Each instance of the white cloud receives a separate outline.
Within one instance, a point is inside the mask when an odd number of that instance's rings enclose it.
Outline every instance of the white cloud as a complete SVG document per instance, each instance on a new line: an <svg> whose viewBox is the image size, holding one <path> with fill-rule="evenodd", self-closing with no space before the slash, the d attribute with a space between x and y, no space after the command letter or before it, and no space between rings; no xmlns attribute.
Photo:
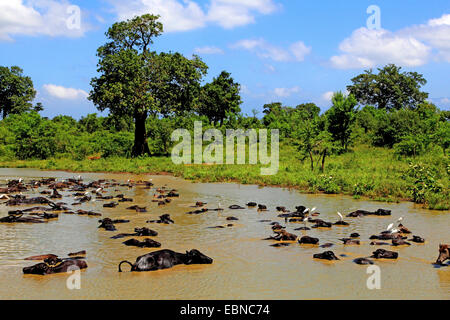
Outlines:
<svg viewBox="0 0 450 320"><path fill-rule="evenodd" d="M399 35L386 30L370 30L366 28L361 28L354 31L350 37L341 42L339 49L343 54L331 57L331 62L334 67L343 69L352 68L370 68L380 64L394 63L404 66L419 66L426 63L431 52L431 48L413 37L409 35Z"/></svg>
<svg viewBox="0 0 450 320"><path fill-rule="evenodd" d="M429 20L428 25L433 26L440 26L445 25L450 26L450 14L445 14L441 17L436 19L433 19Z"/></svg>
<svg viewBox="0 0 450 320"><path fill-rule="evenodd" d="M290 88L275 88L274 90L274 94L278 97L285 98L291 96L291 95L299 92L300 90L301 89L297 86Z"/></svg>
<svg viewBox="0 0 450 320"><path fill-rule="evenodd" d="M381 64L394 63L402 66L413 67L424 65L433 57L435 59L450 62L450 14L444 14L439 18L431 19L425 24L410 26L394 32L382 29L380 30L370 30L366 28L361 28L354 31L350 37L343 40L339 46L340 54L331 57L330 61L333 66L337 68L347 69L352 68L363 68L374 67Z"/></svg>
<svg viewBox="0 0 450 320"><path fill-rule="evenodd" d="M324 93L323 93L321 97L322 99L323 100L327 102L331 102L332 98L334 94L334 92L333 91L329 91Z"/></svg>
<svg viewBox="0 0 450 320"><path fill-rule="evenodd" d="M291 45L290 49L292 53L295 57L297 61L303 61L306 55L308 55L311 51L311 47L307 47L302 41L300 41Z"/></svg>
<svg viewBox="0 0 450 320"><path fill-rule="evenodd" d="M303 61L306 55L311 52L311 48L306 46L303 42L299 41L291 45L289 49L286 49L272 45L262 38L257 39L247 39L241 40L231 46L233 48L246 50L254 53L258 56L262 58L269 59L280 62L295 61Z"/></svg>
<svg viewBox="0 0 450 320"><path fill-rule="evenodd" d="M85 91L80 89L71 88L67 88L65 87L52 84L47 84L43 85L43 87L50 96L55 97L61 99L73 100L78 99L86 99L88 95L89 94Z"/></svg>
<svg viewBox="0 0 450 320"><path fill-rule="evenodd" d="M435 49L436 53L436 60L443 60L450 63L450 14L444 14L439 18L430 20L425 24L409 27L398 32L401 34L411 34L418 39L428 44Z"/></svg>
<svg viewBox="0 0 450 320"><path fill-rule="evenodd" d="M186 31L204 27L205 25L206 16L201 7L196 2L187 0L181 3L177 0L138 0L127 2L117 0L113 1L114 9L117 12L119 20L124 20L132 18L135 16L149 13L161 15L160 21L163 23L164 31L169 32Z"/></svg>
<svg viewBox="0 0 450 320"><path fill-rule="evenodd" d="M67 1L43 0L30 0L25 2L22 0L2 0L0 3L0 40L7 40L11 41L13 35L26 35L35 36L40 35L74 37L79 37L83 35L89 26L82 20L82 13L80 16L81 21L80 25L75 27L71 26L73 13L70 9L72 5Z"/></svg>
<svg viewBox="0 0 450 320"><path fill-rule="evenodd" d="M212 46L207 46L203 47L199 47L194 49L194 52L198 54L208 54L206 55L215 54L224 54L224 51L220 48Z"/></svg>
<svg viewBox="0 0 450 320"><path fill-rule="evenodd" d="M114 6L114 9L117 14L119 19L123 20L147 13L160 14L165 31L169 32L188 31L204 27L209 24L214 25L218 25L224 28L228 29L249 24L255 22L255 14L261 14L266 15L272 13L278 9L279 5L275 4L273 0L210 0L209 4L204 8L199 5L197 1L189 0L135 0L131 2L127 2L116 0L110 0Z"/></svg>

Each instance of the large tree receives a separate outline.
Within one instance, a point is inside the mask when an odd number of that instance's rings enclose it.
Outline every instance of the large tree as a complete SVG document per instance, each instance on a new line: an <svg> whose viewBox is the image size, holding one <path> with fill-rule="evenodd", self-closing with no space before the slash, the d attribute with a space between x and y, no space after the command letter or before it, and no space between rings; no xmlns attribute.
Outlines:
<svg viewBox="0 0 450 320"><path fill-rule="evenodd" d="M327 120L327 126L328 130L331 134L333 141L339 142L344 150L347 150L350 140L352 132L353 124L356 118L357 109L356 108L357 102L354 96L351 93L349 96L345 96L342 92L338 92L333 95L332 100L332 107L325 113Z"/></svg>
<svg viewBox="0 0 450 320"><path fill-rule="evenodd" d="M191 109L200 89L200 81L208 68L196 55L192 59L188 59L178 53L157 53L149 49L154 39L163 33L163 25L158 21L159 16L148 14L125 21L116 23L105 33L109 41L98 49L97 54L99 58L98 69L100 76L93 78L91 82L92 88L89 98L101 111L109 109L110 113L118 117L133 117L135 124L135 138L132 152L133 156L148 154L147 132L145 123L149 114L159 114L164 116L173 113L179 114L184 110Z"/></svg>
<svg viewBox="0 0 450 320"><path fill-rule="evenodd" d="M414 109L428 98L428 93L420 91L421 87L427 82L422 75L416 72L401 72L401 67L391 64L378 69L378 74L374 74L372 69L368 70L352 79L353 84L348 86L347 89L351 94L353 94L360 104L368 104L376 106L381 109L388 109L386 110L406 108Z"/></svg>
<svg viewBox="0 0 450 320"><path fill-rule="evenodd" d="M199 103L198 114L207 116L212 123L219 122L221 125L227 116L227 114L236 114L240 112L240 105L242 102L240 95L240 84L234 81L230 73L223 71L218 77L214 78L212 82L204 85L202 89L201 97Z"/></svg>
<svg viewBox="0 0 450 320"><path fill-rule="evenodd" d="M36 94L31 78L23 75L23 70L16 66L8 67L0 66L0 110L4 119L9 114L16 114L31 110L33 107L31 103ZM38 111L42 110L42 105L39 103L36 110Z"/></svg>

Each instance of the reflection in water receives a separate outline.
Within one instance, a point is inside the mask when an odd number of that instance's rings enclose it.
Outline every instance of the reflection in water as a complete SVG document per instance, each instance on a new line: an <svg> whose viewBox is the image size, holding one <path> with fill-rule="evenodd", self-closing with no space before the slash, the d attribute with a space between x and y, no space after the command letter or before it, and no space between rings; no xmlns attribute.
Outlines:
<svg viewBox="0 0 450 320"><path fill-rule="evenodd" d="M130 219L131 223L116 225L118 232L109 232L98 228L98 217L61 214L59 219L45 224L0 224L0 299L7 299L407 299L450 299L450 267L433 268L432 263L437 259L439 242L448 242L449 213L421 210L410 203L390 204L355 200L345 196L303 195L291 190L232 184L196 184L168 176L82 173L84 179L148 180L152 178L155 185L178 189L181 197L163 208L150 201L155 191L142 188L110 188L106 194L123 194L134 199L134 204L147 207L147 214L124 209L131 203L121 203L117 208L103 208L101 200L87 203L75 209L93 210L113 219ZM328 242L335 244L331 249L342 260L334 262L324 262L312 259L313 254L329 250L314 246L292 244L287 247L276 248L269 246L272 242L260 240L272 234L269 223L260 220L277 221L286 226L284 219L277 218L275 207L281 205L292 209L296 206L317 207L322 220L335 222L339 219L335 211L346 213L358 209L373 210L384 208L392 210L392 217L344 218L351 226L305 231L293 231L304 224L288 223L286 230L291 233L320 238L321 245ZM109 239L117 233L130 233L136 228L145 226L158 231L159 235L153 238L162 243L162 247L180 252L195 248L215 259L212 265L180 265L169 270L141 273L118 273L118 263L123 260L135 261L136 257L158 249L143 249L122 245L123 239ZM404 223L413 233L426 239L426 244L386 249L399 252L399 261L376 261L381 270L381 290L369 290L366 286L366 266L355 265L352 260L357 257L368 257L376 248L369 245L368 237L383 230L400 216L404 217ZM68 290L66 286L67 274L46 276L23 275L21 268L33 264L22 259L28 256L51 253L61 255L86 249L89 268L81 272L81 290ZM254 209L220 211L197 215L185 214L196 201L207 202L209 208L217 208L219 203L225 208L232 204L243 205L250 201L266 204L270 211L258 212ZM0 169L0 181L6 178L73 177L73 173L57 172L46 172L24 169ZM354 231L361 235L361 246L345 246L337 239L349 236ZM147 224L146 220L153 220L167 212L176 223L171 225ZM221 229L211 229L207 227L227 224L229 215L239 218L234 227ZM6 215L8 208L0 204L0 216ZM61 200L71 204L74 199L65 197ZM62 190L64 197L70 194Z"/></svg>

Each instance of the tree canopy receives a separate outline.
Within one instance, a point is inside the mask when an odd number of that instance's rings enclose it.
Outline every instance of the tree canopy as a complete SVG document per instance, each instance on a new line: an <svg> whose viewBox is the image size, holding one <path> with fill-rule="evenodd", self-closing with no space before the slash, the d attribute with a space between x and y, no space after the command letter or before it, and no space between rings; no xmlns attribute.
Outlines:
<svg viewBox="0 0 450 320"><path fill-rule="evenodd" d="M9 114L17 114L33 109L32 102L36 94L31 78L23 75L23 70L16 66L8 67L0 66L0 110L4 119ZM41 104L39 102L36 111L39 111L43 109Z"/></svg>
<svg viewBox="0 0 450 320"><path fill-rule="evenodd" d="M217 122L223 123L223 121L229 113L236 114L241 111L240 106L242 102L240 95L240 87L239 83L235 82L230 73L223 71L218 77L214 78L212 82L205 84L202 88L198 111L199 114L207 116L212 123Z"/></svg>
<svg viewBox="0 0 450 320"><path fill-rule="evenodd" d="M338 92L334 94L332 101L332 106L326 113L327 120L328 126L328 130L331 134L334 141L339 141L343 149L347 150L350 140L352 132L354 122L356 118L356 108L357 102L354 96L351 93L349 96L345 96L342 92Z"/></svg>
<svg viewBox="0 0 450 320"><path fill-rule="evenodd" d="M396 110L403 108L415 109L428 98L428 93L421 91L421 87L427 83L423 76L416 72L401 72L401 67L390 64L378 69L378 74L374 74L372 69L368 70L352 79L352 85L347 86L347 90L354 95L358 102L365 105L367 104L376 106L381 109Z"/></svg>

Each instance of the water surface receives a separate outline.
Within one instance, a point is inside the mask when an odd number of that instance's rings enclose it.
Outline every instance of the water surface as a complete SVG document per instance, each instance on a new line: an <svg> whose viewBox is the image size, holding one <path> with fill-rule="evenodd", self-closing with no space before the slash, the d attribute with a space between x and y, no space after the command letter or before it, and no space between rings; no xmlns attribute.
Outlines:
<svg viewBox="0 0 450 320"><path fill-rule="evenodd" d="M411 203L383 203L355 200L348 196L306 195L287 189L229 184L194 183L169 176L158 176L123 174L83 173L83 180L115 179L119 182L153 179L155 185L178 189L181 197L163 208L151 202L155 190L138 187L131 189L121 187L117 192L111 187L106 194L122 193L134 199L134 204L147 207L149 213L138 213L125 209L130 203L121 203L115 208L102 208L103 201L90 202L74 208L100 212L105 217L129 219L130 223L116 225L118 232L109 232L98 228L98 217L61 214L58 220L42 224L0 224L0 299L450 299L450 267L436 268L431 263L437 259L439 243L449 243L450 216L448 212L424 210ZM322 220L336 222L338 218L336 211L347 213L357 209L374 210L381 208L392 210L392 217L345 218L351 224L347 227L335 226L330 230L293 231L303 224L287 223L287 231L300 235L304 234L320 238L320 243L330 242L336 244L331 248L337 256L346 255L336 262L324 262L312 259L312 255L327 250L316 246L301 246L295 243L283 248L270 247L271 242L260 240L272 235L270 225L258 221L267 219L285 224L284 219L278 218L275 207L281 205L291 209L296 206L317 207ZM213 265L177 266L168 270L139 273L118 273L117 264L124 259L134 262L136 257L157 249L127 247L121 243L126 239L109 239L117 233L131 233L135 228L145 226L158 231L159 235L152 238L162 243L162 247L181 252L195 248L214 259ZM405 227L426 239L426 244L414 244L409 247L382 247L400 253L398 261L375 261L381 270L381 290L369 290L366 285L367 267L354 264L352 260L357 257L367 257L377 248L370 246L368 238L373 234L377 234L403 215ZM22 259L28 256L51 253L61 255L86 249L88 269L81 271L81 290L69 290L66 286L67 274L45 276L23 275L21 269L34 263ZM249 200L267 205L270 211L258 213L256 209L228 210L197 215L186 215L196 201L207 202L209 208L226 207L232 204L245 205ZM28 179L45 177L70 178L76 174L26 169L0 169L0 184L6 180L21 177ZM348 236L353 232L359 232L362 242L361 246L345 246L337 239ZM176 223L171 225L147 224L146 220L152 220L167 212ZM239 217L233 228L211 229L207 227L228 224L227 216ZM61 191L65 197L61 200L70 204L74 202L68 191ZM0 204L0 216L5 216L11 208Z"/></svg>

